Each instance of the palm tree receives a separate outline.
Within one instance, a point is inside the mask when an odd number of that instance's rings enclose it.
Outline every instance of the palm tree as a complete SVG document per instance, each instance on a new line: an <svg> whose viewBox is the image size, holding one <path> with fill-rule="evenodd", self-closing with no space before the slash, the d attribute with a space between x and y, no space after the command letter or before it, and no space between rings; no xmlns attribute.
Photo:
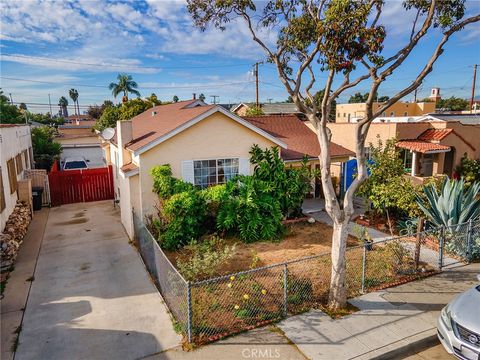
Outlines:
<svg viewBox="0 0 480 360"><path fill-rule="evenodd" d="M67 108L68 104L68 101L66 97L62 96L63 97L60 97L58 104L60 108L60 114L65 118L69 117L68 116L68 112Z"/></svg>
<svg viewBox="0 0 480 360"><path fill-rule="evenodd" d="M199 100L204 101L205 101L205 97L206 98L204 94L202 92L199 96Z"/></svg>
<svg viewBox="0 0 480 360"><path fill-rule="evenodd" d="M131 93L137 95L137 97L141 97L139 91L137 90L138 84L133 80L131 75L122 74L118 74L117 79L118 83L111 82L108 89L112 90L112 95L116 98L118 94L123 93L122 103L128 101L128 93Z"/></svg>
<svg viewBox="0 0 480 360"><path fill-rule="evenodd" d="M75 113L77 117L77 121L78 121L80 113L79 112L79 107L78 109L78 113L77 110L76 104L78 104L78 97L79 95L77 90L73 88L69 90L69 95L71 99L72 99L74 103L74 107Z"/></svg>

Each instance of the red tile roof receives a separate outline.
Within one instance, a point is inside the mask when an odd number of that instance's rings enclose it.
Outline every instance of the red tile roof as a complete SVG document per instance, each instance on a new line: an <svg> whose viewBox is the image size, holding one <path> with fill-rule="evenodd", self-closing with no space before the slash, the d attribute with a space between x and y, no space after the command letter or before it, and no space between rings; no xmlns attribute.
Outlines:
<svg viewBox="0 0 480 360"><path fill-rule="evenodd" d="M449 151L451 147L447 146L428 142L421 140L402 140L397 142L396 146L402 148L422 153L427 153L433 151Z"/></svg>
<svg viewBox="0 0 480 360"><path fill-rule="evenodd" d="M189 108L187 106L198 100L190 100L164 105L155 106L138 115L132 119L132 124L133 140L127 146L128 149L135 151L165 135L185 124L196 117L212 109L215 105L198 106Z"/></svg>
<svg viewBox="0 0 480 360"><path fill-rule="evenodd" d="M419 140L428 141L440 141L442 140L451 133L453 132L453 129L449 129L445 128L446 129L428 129L426 130L416 138Z"/></svg>
<svg viewBox="0 0 480 360"><path fill-rule="evenodd" d="M318 157L320 150L318 140L314 132L309 129L299 118L297 115L292 114L290 115L271 115L265 116L243 117L253 125L260 128L286 143L288 148L286 149L281 148L281 155L284 160L297 160L302 159L305 154L311 158ZM332 157L347 156L354 156L353 152L335 143L330 143L330 151Z"/></svg>

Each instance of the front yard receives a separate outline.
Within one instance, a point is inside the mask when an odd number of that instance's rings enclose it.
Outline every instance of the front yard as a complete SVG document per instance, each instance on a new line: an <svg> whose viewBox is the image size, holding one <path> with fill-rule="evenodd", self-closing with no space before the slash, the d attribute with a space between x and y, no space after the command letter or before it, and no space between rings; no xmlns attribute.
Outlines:
<svg viewBox="0 0 480 360"><path fill-rule="evenodd" d="M219 276L255 268L277 264L310 256L329 253L331 249L331 245L332 227L324 223L316 222L313 224L304 221L286 225L284 237L279 240L273 241L263 241L251 243L245 243L236 237L232 236L226 238L224 242L225 246L231 246L235 245L235 249L230 258L218 266L214 273L215 276ZM177 260L186 261L193 255L191 249L183 249L178 251L166 251L165 253L173 264L177 264ZM348 236L348 246L360 245L359 240L352 236Z"/></svg>

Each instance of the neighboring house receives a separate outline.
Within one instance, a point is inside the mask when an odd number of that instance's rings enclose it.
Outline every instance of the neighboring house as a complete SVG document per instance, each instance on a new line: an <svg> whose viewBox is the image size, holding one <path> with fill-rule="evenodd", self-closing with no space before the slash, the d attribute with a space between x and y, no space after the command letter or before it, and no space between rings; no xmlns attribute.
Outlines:
<svg viewBox="0 0 480 360"><path fill-rule="evenodd" d="M292 114L301 114L294 103L264 103L259 105L265 115L271 115ZM245 116L248 110L255 107L255 103L241 103L235 105L231 107L230 111L240 116Z"/></svg>
<svg viewBox="0 0 480 360"><path fill-rule="evenodd" d="M376 144L380 138L383 142L394 137L398 140L397 145L402 151L406 172L419 179L440 174L452 175L456 167L460 165L461 159L464 155L470 158L476 159L480 158L480 125L466 125L458 120L449 120L441 121L430 118L426 118L421 121L410 123L395 122L385 123L372 123L367 136L366 144ZM355 133L356 123L333 123L328 125L332 133L332 141L337 143L353 151L355 150Z"/></svg>
<svg viewBox="0 0 480 360"><path fill-rule="evenodd" d="M105 166L104 154L101 145L101 141L93 130L94 121L86 121L76 122L59 126L58 129L59 134L56 138L56 141L60 143L62 147L61 159L62 165L66 158L76 157L74 158L82 157L88 160L88 166L92 168Z"/></svg>
<svg viewBox="0 0 480 360"><path fill-rule="evenodd" d="M170 164L174 176L202 187L225 182L238 174L250 174L252 170L249 152L253 144L257 144L262 148L276 146L287 148L285 142L220 106L206 104L200 100L193 100L156 106L130 120L117 122L116 134L109 142L104 144L107 161L113 165L116 197L120 202L121 220L129 236L133 238L133 226L132 209L139 218L156 213L158 202L157 196L152 191L154 183L149 171L156 165Z"/></svg>
<svg viewBox="0 0 480 360"><path fill-rule="evenodd" d="M381 117L413 117L435 112L435 102L399 102L401 101L395 103L382 113ZM336 104L336 123L349 123L356 122L365 116L366 112L366 103L349 103L345 104ZM384 104L380 102L375 102L373 105L373 112L377 111Z"/></svg>
<svg viewBox="0 0 480 360"><path fill-rule="evenodd" d="M320 146L316 135L301 119L298 115L264 115L266 116L247 117L243 117L253 125L259 127L287 144L287 148L281 148L281 156L284 161L295 166L299 166L305 154L309 160L309 165L313 168L319 169L319 162ZM332 176L340 179L342 164L356 154L350 150L333 142L329 144L332 164L330 170ZM315 198L321 195L321 186L320 179L316 179L314 189Z"/></svg>
<svg viewBox="0 0 480 360"><path fill-rule="evenodd" d="M0 233L4 228L6 223L16 204L18 197L18 182L23 179L23 174L24 170L33 168L33 156L30 127L29 125L4 124L0 124L0 219Z"/></svg>
<svg viewBox="0 0 480 360"><path fill-rule="evenodd" d="M418 121L422 122L437 121L441 121L445 122L452 121L457 121L464 125L480 125L480 114L457 114L445 113L447 114L441 113L432 113L419 118Z"/></svg>
<svg viewBox="0 0 480 360"><path fill-rule="evenodd" d="M94 121L93 117L87 114L78 115L72 114L73 115L69 115L65 120L66 123L72 123L88 121Z"/></svg>

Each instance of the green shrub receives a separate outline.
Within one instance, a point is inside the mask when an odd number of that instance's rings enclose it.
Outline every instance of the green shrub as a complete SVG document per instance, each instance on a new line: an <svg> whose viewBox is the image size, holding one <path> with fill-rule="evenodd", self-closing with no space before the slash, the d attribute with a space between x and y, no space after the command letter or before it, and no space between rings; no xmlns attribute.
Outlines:
<svg viewBox="0 0 480 360"><path fill-rule="evenodd" d="M207 230L212 232L216 231L216 220L218 212L221 202L224 198L226 190L226 185L224 184L208 187L200 191L200 193L206 204L206 215L205 226Z"/></svg>
<svg viewBox="0 0 480 360"><path fill-rule="evenodd" d="M307 167L307 160L305 157L300 168L287 167L281 158L278 147L262 150L258 145L254 145L250 151L251 159L251 163L255 166L253 177L258 180L264 181L268 186L271 193L279 202L283 216L287 217L301 213L301 206L306 195L311 189L311 181L314 175Z"/></svg>
<svg viewBox="0 0 480 360"><path fill-rule="evenodd" d="M290 275L287 281L288 297L288 303L296 305L300 304L306 301L313 301L313 287L311 279L307 278L303 278Z"/></svg>
<svg viewBox="0 0 480 360"><path fill-rule="evenodd" d="M193 185L184 181L173 177L170 165L167 164L154 167L150 170L151 177L152 175L154 181L153 190L161 199L166 199L175 194L182 192L188 191L192 191L196 188Z"/></svg>
<svg viewBox="0 0 480 360"><path fill-rule="evenodd" d="M213 276L217 271L219 267L232 257L235 252L235 244L231 246L226 245L224 241L218 237L213 236L201 242L192 241L189 245L185 246L185 250L190 253L188 260L183 260L179 259L177 262L177 267L182 275L189 281L198 280L202 278Z"/></svg>
<svg viewBox="0 0 480 360"><path fill-rule="evenodd" d="M206 212L206 203L197 190L193 190L181 192L173 195L163 202L161 213L165 225L163 229L160 233L159 240L161 246L166 249L171 250L176 249L197 239L204 233L204 224Z"/></svg>
<svg viewBox="0 0 480 360"><path fill-rule="evenodd" d="M228 182L225 191L218 213L217 220L217 226L220 231L232 231L238 234L241 239L245 242L252 242L260 240L269 240L279 238L283 231L282 220L282 214L279 201L272 193L271 185L252 176L240 176L233 180Z"/></svg>
<svg viewBox="0 0 480 360"><path fill-rule="evenodd" d="M465 183L465 187L468 188L475 182L480 182L480 159L474 160L476 159L470 159L464 155L461 160L461 165L456 168L456 172L462 177L464 178Z"/></svg>

